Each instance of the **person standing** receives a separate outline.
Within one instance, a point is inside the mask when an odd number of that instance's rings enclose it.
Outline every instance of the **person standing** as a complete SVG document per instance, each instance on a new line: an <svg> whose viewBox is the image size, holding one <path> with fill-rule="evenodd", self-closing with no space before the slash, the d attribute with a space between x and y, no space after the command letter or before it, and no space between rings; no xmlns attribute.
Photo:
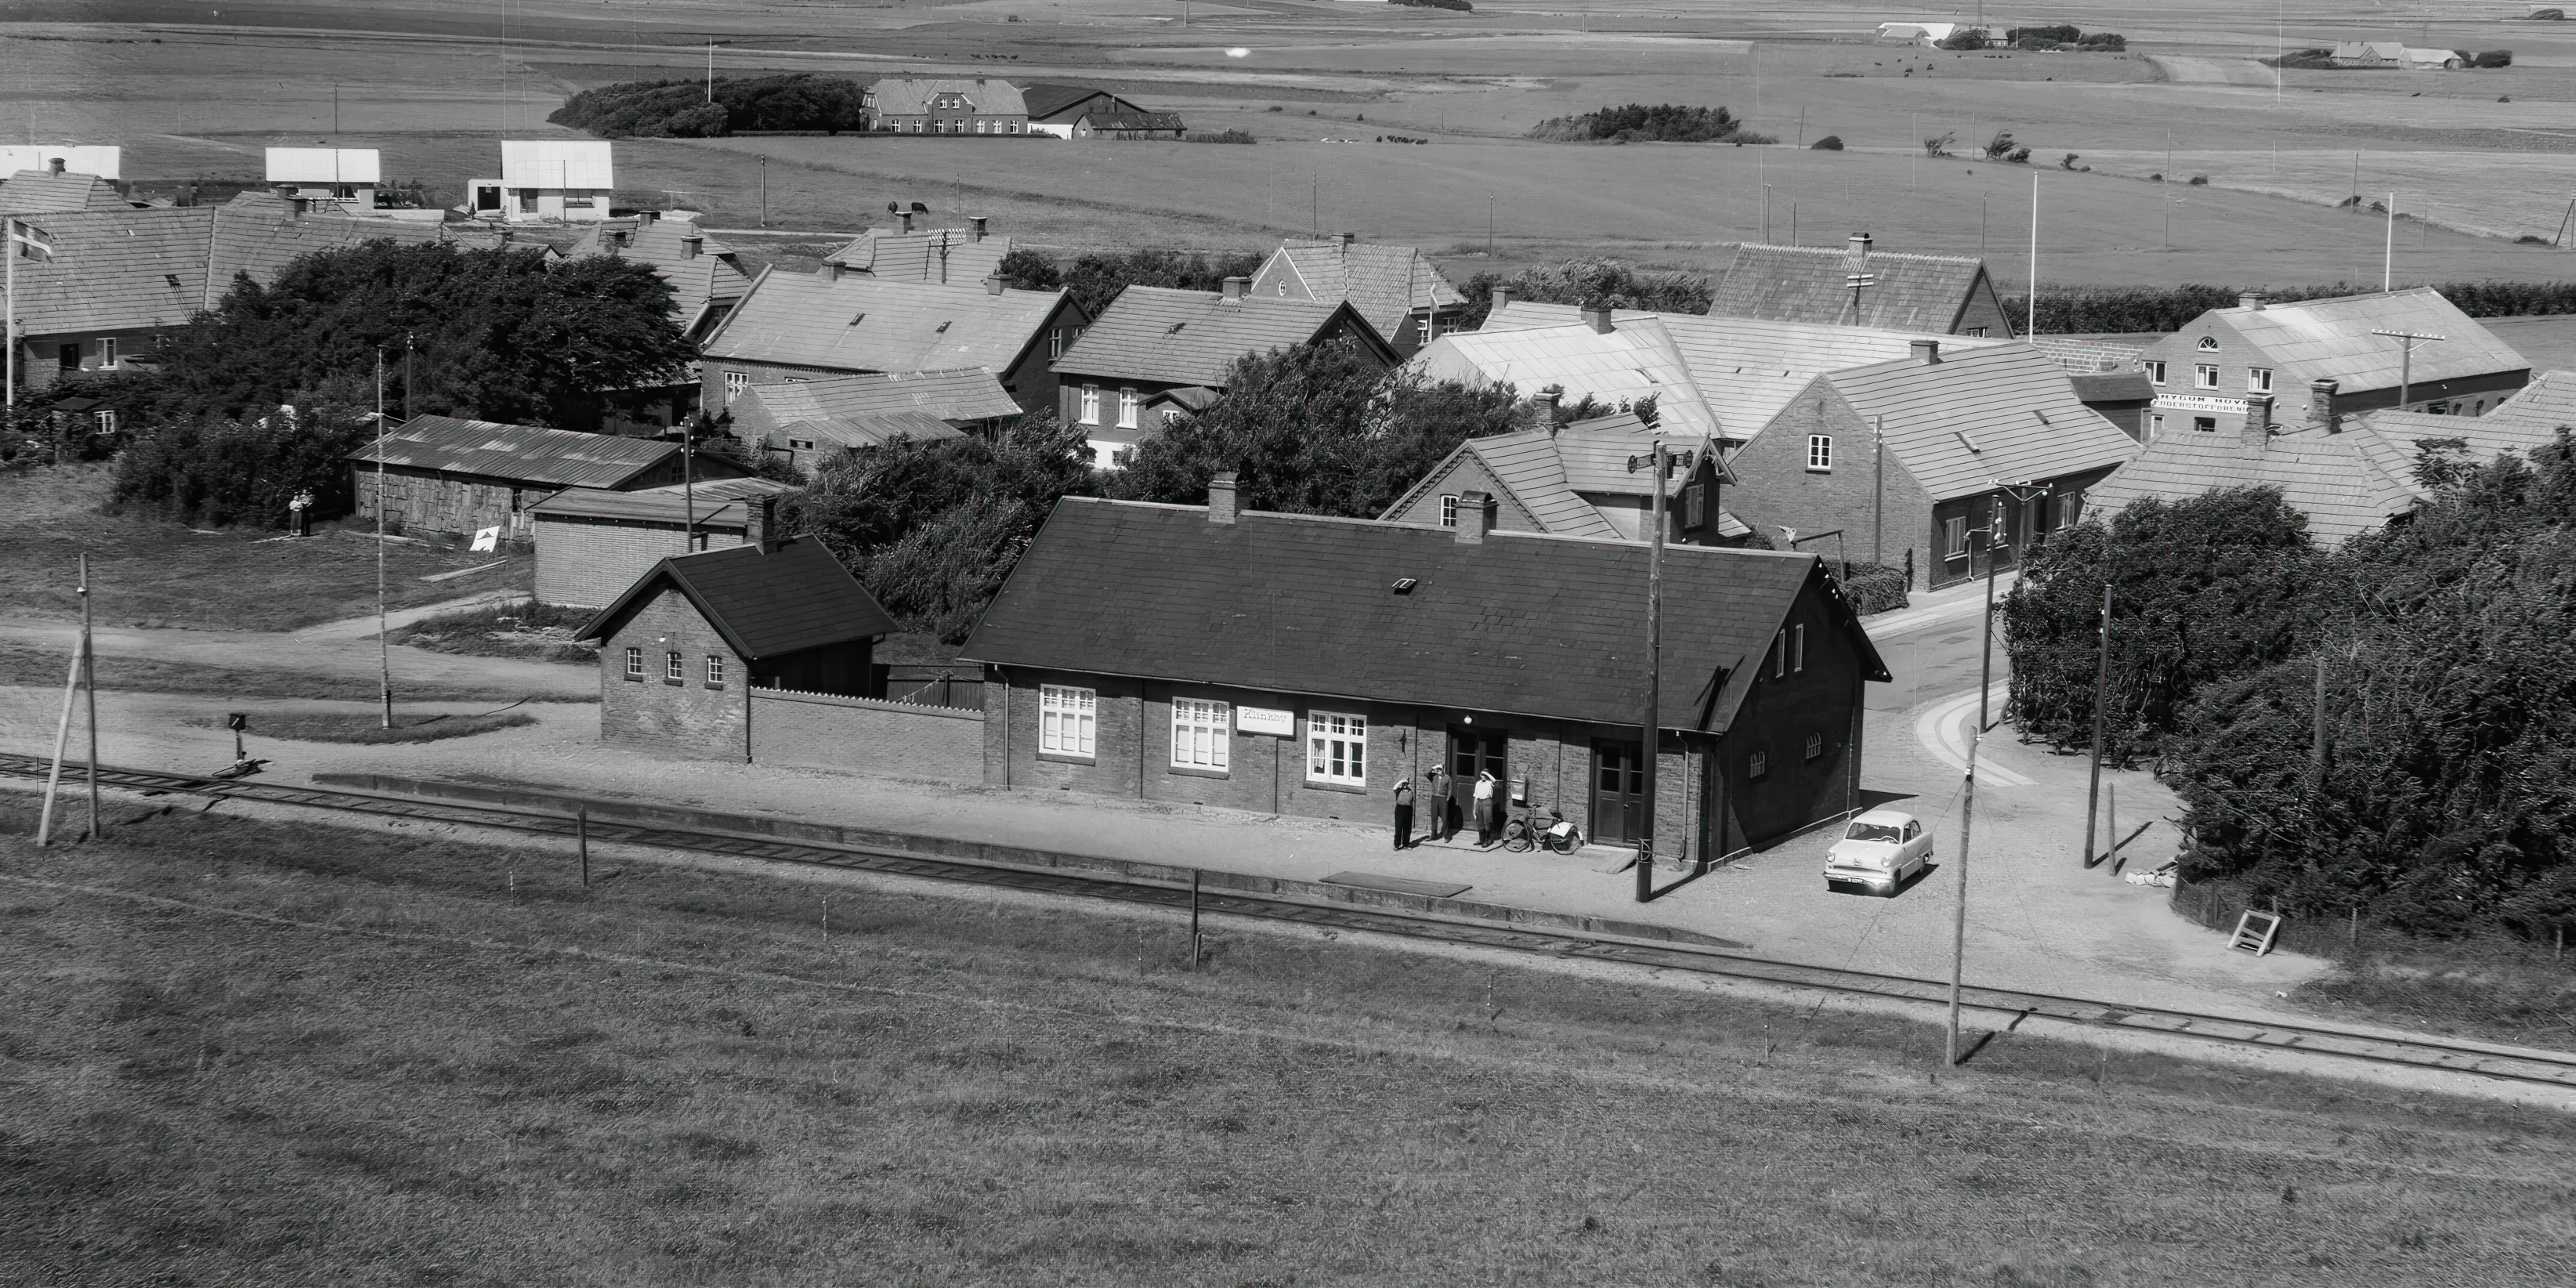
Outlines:
<svg viewBox="0 0 2576 1288"><path fill-rule="evenodd" d="M1451 807L1450 790L1443 767L1436 763L1425 775L1427 787L1425 793L1431 813L1428 829L1429 839L1434 842L1444 841L1449 834L1448 815Z"/></svg>
<svg viewBox="0 0 2576 1288"><path fill-rule="evenodd" d="M1493 845L1497 828L1497 781L1489 769L1479 772L1474 788L1474 812L1480 847Z"/></svg>
<svg viewBox="0 0 2576 1288"><path fill-rule="evenodd" d="M314 504L313 494L308 490L299 490L290 502L292 534L299 538L309 538L312 511Z"/></svg>
<svg viewBox="0 0 2576 1288"><path fill-rule="evenodd" d="M1414 812L1414 793L1409 776L1399 779L1394 789L1394 835L1393 848L1399 851L1410 847Z"/></svg>

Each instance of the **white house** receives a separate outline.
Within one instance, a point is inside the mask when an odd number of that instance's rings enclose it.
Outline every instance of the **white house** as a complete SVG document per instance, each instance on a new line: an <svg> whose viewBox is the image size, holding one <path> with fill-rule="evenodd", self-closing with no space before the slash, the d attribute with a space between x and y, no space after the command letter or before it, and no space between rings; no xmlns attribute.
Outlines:
<svg viewBox="0 0 2576 1288"><path fill-rule="evenodd" d="M377 149L318 147L270 147L266 149L266 181L280 196L309 201L331 202L349 211L364 212L374 209L376 189L380 182L380 155Z"/></svg>
<svg viewBox="0 0 2576 1288"><path fill-rule="evenodd" d="M56 159L62 160L66 172L91 175L110 180L121 180L121 148L114 145L27 145L0 145L0 175L48 170Z"/></svg>
<svg viewBox="0 0 2576 1288"><path fill-rule="evenodd" d="M543 140L504 140L501 178L477 178L468 183L468 213L476 218L512 221L599 221L608 218L614 185L611 143L603 141Z"/></svg>

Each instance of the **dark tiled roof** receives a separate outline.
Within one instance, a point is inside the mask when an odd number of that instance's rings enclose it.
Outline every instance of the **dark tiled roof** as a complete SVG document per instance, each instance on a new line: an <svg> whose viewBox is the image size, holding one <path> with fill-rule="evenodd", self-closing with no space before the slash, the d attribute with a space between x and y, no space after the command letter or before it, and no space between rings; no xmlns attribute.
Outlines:
<svg viewBox="0 0 2576 1288"><path fill-rule="evenodd" d="M1182 118L1177 113L1159 113L1136 111L1105 111L1091 110L1083 115L1094 131L1179 130L1183 128Z"/></svg>
<svg viewBox="0 0 2576 1288"><path fill-rule="evenodd" d="M1949 333L1978 291L1992 291L1976 258L1872 252L1864 270L1875 277L1874 284L1862 290L1859 317L1853 316L1847 251L1830 248L1739 244L1714 288L1710 314L1823 324L1841 323L1918 332Z"/></svg>
<svg viewBox="0 0 2576 1288"><path fill-rule="evenodd" d="M1284 242L1253 278L1252 293L1266 297L1349 301L1382 336L1393 338L1413 312L1464 305L1465 298L1416 247L1333 241L1319 242Z"/></svg>
<svg viewBox="0 0 2576 1288"><path fill-rule="evenodd" d="M2148 444L2134 459L2088 492L2087 510L2108 517L2142 496L2176 500L2230 487L2258 486L2279 488L2288 504L2308 516L2311 536L2322 545L2335 545L2411 509L2420 495L2410 479L2390 472L2374 449L2385 447L2366 434L2304 434L2275 437L2262 447L2246 445L2240 435L2170 429Z"/></svg>
<svg viewBox="0 0 2576 1288"><path fill-rule="evenodd" d="M1011 254L1015 243L1008 237L990 237L975 241L968 230L941 228L909 233L872 229L826 256L823 263L841 263L847 270L883 279L947 285L977 285L1000 272L1001 262Z"/></svg>
<svg viewBox="0 0 2576 1288"><path fill-rule="evenodd" d="M185 322L204 303L210 230L216 213L211 207L43 213L19 216L20 224L51 246L51 253L22 256L16 263L17 315L20 337L79 332L107 332L175 326Z"/></svg>
<svg viewBox="0 0 2576 1288"><path fill-rule="evenodd" d="M558 487L579 486L615 488L668 460L680 450L677 443L549 428L424 415L411 418L388 435L383 460L386 465ZM364 465L379 459L373 441L347 458ZM730 467L701 455L699 467L713 473L730 472Z"/></svg>
<svg viewBox="0 0 2576 1288"><path fill-rule="evenodd" d="M837 281L822 273L784 272L766 269L730 314L706 339L703 352L710 361L727 358L856 372L920 372L979 368L1007 372L1038 338L1064 297L1063 293L1011 290L992 295L982 284L940 285L845 273Z"/></svg>
<svg viewBox="0 0 2576 1288"><path fill-rule="evenodd" d="M1223 388L1237 359L1312 342L1327 331L1336 316L1348 310L1344 303L1254 298L1227 301L1221 293L1128 286L1052 367L1059 374L1115 379L1130 378ZM1376 341L1374 331L1352 311L1349 316Z"/></svg>
<svg viewBox="0 0 2576 1288"><path fill-rule="evenodd" d="M241 274L264 286L275 281L293 260L305 255L386 240L404 244L438 243L450 239L442 224L378 218L294 214L290 203L267 194L247 194L215 209L206 292L206 307L216 307Z"/></svg>
<svg viewBox="0 0 2576 1288"><path fill-rule="evenodd" d="M577 239L566 255L604 254L649 263L673 288L675 321L687 332L709 307L738 300L750 283L734 261L735 248L701 233L699 254L687 254L686 237L697 230L693 220L660 219L628 229L590 229ZM624 233L625 242L618 241L617 233Z"/></svg>
<svg viewBox="0 0 2576 1288"><path fill-rule="evenodd" d="M2070 379L2079 399L2088 404L2119 402L2150 402L2155 396L2154 388L2143 371L2120 371L2116 372L2070 372Z"/></svg>
<svg viewBox="0 0 2576 1288"><path fill-rule="evenodd" d="M1502 531L1471 545L1440 527L1251 512L1229 525L1211 523L1204 508L1070 498L1060 502L962 651L972 661L1618 724L1637 720L1643 696L1645 544ZM1824 575L1815 555L1674 546L1667 550L1662 725L1678 729L1724 728L1752 683L1752 669L1803 587ZM1856 618L1845 618L1872 678L1887 677ZM1729 675L1722 692L1708 692L1720 667ZM1390 589L1401 578L1416 579L1406 595Z"/></svg>
<svg viewBox="0 0 2576 1288"><path fill-rule="evenodd" d="M1986 493L1997 481L2044 480L2127 462L2140 451L2137 442L2080 401L2065 370L2028 346L2013 344L1971 350L1928 364L1908 359L1834 372L1818 378L1841 394L1865 423L1880 427L1886 446L1935 500Z"/></svg>
<svg viewBox="0 0 2576 1288"><path fill-rule="evenodd" d="M683 592L740 657L756 661L827 645L881 637L898 629L882 607L819 540L808 537L783 540L770 549L747 545L665 558L580 630L577 639L604 639L651 591L666 582Z"/></svg>
<svg viewBox="0 0 2576 1288"><path fill-rule="evenodd" d="M1021 86L1021 95L1030 119L1034 121L1052 120L1056 115L1095 99L1108 99L1104 107L1133 107L1109 92L1091 87L1054 84L1028 84Z"/></svg>
<svg viewBox="0 0 2576 1288"><path fill-rule="evenodd" d="M122 210L135 208L106 181L94 175L68 172L57 174L44 170L23 170L0 181L0 213L17 214L96 210Z"/></svg>

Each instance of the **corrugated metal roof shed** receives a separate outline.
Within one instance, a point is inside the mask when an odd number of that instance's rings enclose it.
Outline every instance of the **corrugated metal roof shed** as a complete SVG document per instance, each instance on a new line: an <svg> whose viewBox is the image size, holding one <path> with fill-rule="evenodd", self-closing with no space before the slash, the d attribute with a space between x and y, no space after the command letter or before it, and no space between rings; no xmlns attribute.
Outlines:
<svg viewBox="0 0 2576 1288"><path fill-rule="evenodd" d="M2209 316L2266 355L2283 381L2294 378L2299 386L2320 378L2337 379L2341 396L2400 385L2403 341L2371 332L2392 330L2444 335L2446 340L2415 344L2410 375L2415 384L2529 369L2529 361L2430 287L2393 292L2214 310ZM2176 361L2190 361L2184 351L2174 350Z"/></svg>
<svg viewBox="0 0 2576 1288"><path fill-rule="evenodd" d="M50 245L51 253L22 256L16 264L16 308L20 336L159 328L183 324L205 301L210 234L216 211L207 207L45 213L19 216L22 226Z"/></svg>
<svg viewBox="0 0 2576 1288"><path fill-rule="evenodd" d="M665 558L580 630L577 639L602 639L653 591L668 583L682 592L739 656L756 661L828 645L881 637L898 629L882 607L816 538L802 537L784 540L771 547L744 545Z"/></svg>
<svg viewBox="0 0 2576 1288"><path fill-rule="evenodd" d="M709 359L729 358L860 372L920 372L980 368L995 372L1009 371L1040 336L1065 293L1009 290L994 295L981 285L946 286L845 274L836 281L826 274L785 272L766 269L727 318L708 338L703 349Z"/></svg>
<svg viewBox="0 0 2576 1288"><path fill-rule="evenodd" d="M1060 502L961 652L963 660L1618 724L1634 720L1643 678L1645 544L1501 531L1473 544L1440 527L1247 511L1231 524L1211 524L1204 508L1070 498ZM1752 685L1752 668L1804 586L1823 575L1814 555L1677 546L1665 552L1663 727L1723 729ZM1888 678L1856 618L1846 618L1868 676ZM1703 695L1722 668L1728 679L1703 724ZM1398 579L1413 579L1408 594L1390 591Z"/></svg>
<svg viewBox="0 0 2576 1288"><path fill-rule="evenodd" d="M1346 300L1384 337L1393 338L1414 312L1464 306L1466 298L1414 247L1335 241L1289 241L1282 244L1252 279L1252 294L1274 298L1298 298L1321 301Z"/></svg>
<svg viewBox="0 0 2576 1288"><path fill-rule="evenodd" d="M2028 346L2008 345L1974 350L1933 363L1904 360L1835 372L1820 377L1845 399L1864 421L1880 427L1886 447L1935 500L1943 500L1989 492L1997 481L2044 480L2131 461L2140 444L2081 402L2064 370Z"/></svg>
<svg viewBox="0 0 2576 1288"><path fill-rule="evenodd" d="M380 151L368 148L297 147L268 147L265 151L267 182L372 184L380 182Z"/></svg>
<svg viewBox="0 0 2576 1288"><path fill-rule="evenodd" d="M1820 324L1842 324L1945 334L1952 331L1978 294L1993 294L1981 260L1971 257L1872 252L1861 269L1876 279L1859 293L1857 316L1847 275L1852 271L1849 253L1841 249L1749 243L1738 245L1714 285L1709 314Z"/></svg>
<svg viewBox="0 0 2576 1288"><path fill-rule="evenodd" d="M503 158L502 181L505 186L515 188L589 190L614 189L613 145L607 141L557 140L504 140L501 145Z"/></svg>
<svg viewBox="0 0 2576 1288"><path fill-rule="evenodd" d="M1614 329L1602 333L1583 323L1525 329L1507 326L1441 336L1409 359L1408 366L1429 381L1504 382L1526 396L1550 386L1561 386L1567 405L1589 398L1604 404L1623 404L1654 397L1659 420L1667 433L1684 438L1724 436L1720 419L1708 404L1660 315L1636 314L1614 322ZM1734 433L1748 438L1756 426L1746 424Z"/></svg>
<svg viewBox="0 0 2576 1288"><path fill-rule="evenodd" d="M677 443L539 427L426 415L415 417L388 434L382 461L389 466L555 487L588 486L614 489L663 463L680 451ZM379 459L373 441L348 456L351 461L371 465Z"/></svg>
<svg viewBox="0 0 2576 1288"><path fill-rule="evenodd" d="M1384 345L1362 317L1342 303L1255 297L1228 300L1220 293L1128 286L1051 366L1059 374L1109 379L1128 378L1223 388L1236 360L1316 341L1346 311L1383 353Z"/></svg>
<svg viewBox="0 0 2576 1288"><path fill-rule="evenodd" d="M587 518L684 525L689 520L689 506L694 500L696 521L706 527L740 529L745 521L744 498L793 491L792 486L757 477L698 481L691 490L678 485L623 491L583 487L566 488L534 504L530 511L538 517Z"/></svg>

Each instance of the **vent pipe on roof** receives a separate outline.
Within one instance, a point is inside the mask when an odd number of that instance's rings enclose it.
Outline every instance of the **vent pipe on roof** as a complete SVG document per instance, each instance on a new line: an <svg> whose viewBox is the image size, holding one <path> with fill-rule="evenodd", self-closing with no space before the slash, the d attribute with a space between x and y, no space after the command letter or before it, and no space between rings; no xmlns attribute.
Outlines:
<svg viewBox="0 0 2576 1288"><path fill-rule="evenodd" d="M652 224L658 222L661 215L661 211L646 209L638 212L641 224Z"/></svg>
<svg viewBox="0 0 2576 1288"><path fill-rule="evenodd" d="M900 222L900 231L905 234L912 233L912 214L908 212L897 212L897 216Z"/></svg>
<svg viewBox="0 0 2576 1288"><path fill-rule="evenodd" d="M1208 519L1212 524L1233 525L1237 519L1237 475L1233 472L1222 472L1211 476L1208 492Z"/></svg>
<svg viewBox="0 0 2576 1288"><path fill-rule="evenodd" d="M66 172L66 162L65 158L59 156L50 158L48 167L50 174L61 175Z"/></svg>
<svg viewBox="0 0 2576 1288"><path fill-rule="evenodd" d="M2242 440L2245 445L2260 450L2267 448L2272 432L2274 398L2268 394L2252 394L2247 397L2247 411L2242 431Z"/></svg>
<svg viewBox="0 0 2576 1288"><path fill-rule="evenodd" d="M2250 311L2263 311L2265 304L2263 296L2252 293L2242 293L2237 296L2237 301L2239 308Z"/></svg>
<svg viewBox="0 0 2576 1288"><path fill-rule="evenodd" d="M308 213L311 205L310 199L298 196L291 199L292 214L300 217Z"/></svg>
<svg viewBox="0 0 2576 1288"><path fill-rule="evenodd" d="M1581 313L1583 323L1599 334L1609 334L1615 330L1611 308L1605 307L1585 307Z"/></svg>
<svg viewBox="0 0 2576 1288"><path fill-rule="evenodd" d="M1482 544L1486 536L1492 531L1496 508L1494 500L1488 493L1481 491L1467 491L1459 494L1455 540L1462 544Z"/></svg>
<svg viewBox="0 0 2576 1288"><path fill-rule="evenodd" d="M987 236L989 217L983 216L973 216L968 218L970 242L981 242Z"/></svg>
<svg viewBox="0 0 2576 1288"><path fill-rule="evenodd" d="M1506 285L1498 285L1492 288L1490 299L1490 309L1499 310L1507 307L1511 304L1513 297L1512 288Z"/></svg>
<svg viewBox="0 0 2576 1288"><path fill-rule="evenodd" d="M2340 382L2331 378L2320 378L2312 381L2308 424L2329 434L2340 433L2340 424L2335 404Z"/></svg>
<svg viewBox="0 0 2576 1288"><path fill-rule="evenodd" d="M1919 339L1910 342L1911 356L1915 362L1921 365L1937 365L1942 362L1939 340Z"/></svg>
<svg viewBox="0 0 2576 1288"><path fill-rule="evenodd" d="M985 287L989 296L1000 296L1004 293L1005 287L1004 279L998 275L991 275L984 279Z"/></svg>
<svg viewBox="0 0 2576 1288"><path fill-rule="evenodd" d="M1249 279L1241 276L1229 276L1222 281L1222 299L1228 302L1239 302L1245 298L1248 289Z"/></svg>

